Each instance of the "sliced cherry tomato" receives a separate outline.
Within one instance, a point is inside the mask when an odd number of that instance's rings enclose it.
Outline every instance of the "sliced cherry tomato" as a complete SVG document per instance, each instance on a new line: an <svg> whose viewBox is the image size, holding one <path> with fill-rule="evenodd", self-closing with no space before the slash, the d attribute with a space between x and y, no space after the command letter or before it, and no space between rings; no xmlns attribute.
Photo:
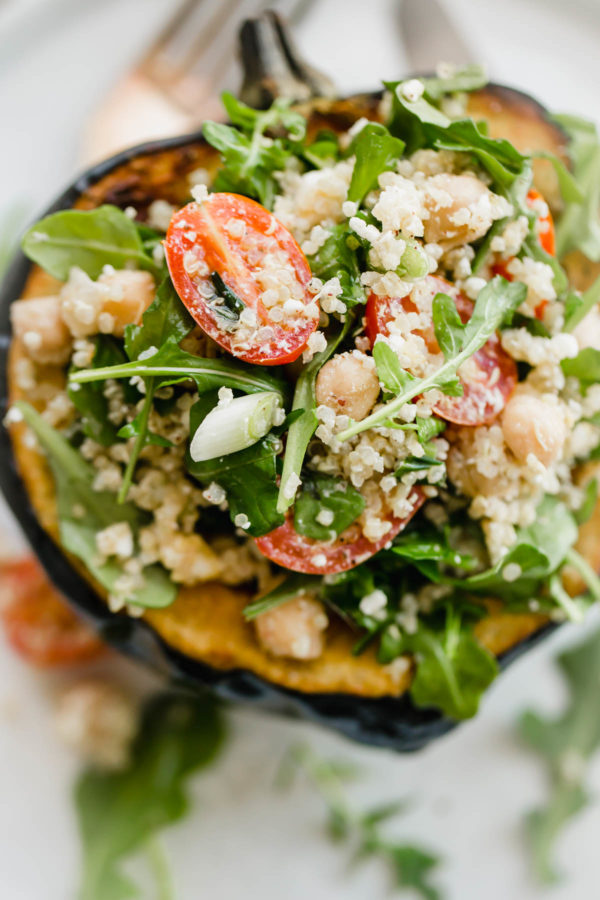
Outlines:
<svg viewBox="0 0 600 900"><path fill-rule="evenodd" d="M412 492L413 509L410 514L402 519L389 515L390 528L383 538L373 543L363 535L359 526L355 523L341 533L333 543L314 540L296 532L293 525L293 514L289 512L284 524L265 535L254 540L261 553L273 562L289 570L310 574L332 574L349 570L363 563L380 550L404 528L425 501L425 497L421 489L417 487Z"/></svg>
<svg viewBox="0 0 600 900"><path fill-rule="evenodd" d="M213 193L201 204L193 202L176 212L171 220L165 243L166 258L173 283L181 299L199 326L227 352L249 363L265 365L277 365L293 361L300 355L318 324L318 308L307 288L311 275L309 264L290 232L261 205L245 197L228 193ZM284 270L299 304L291 311L279 302L267 307L262 299L268 287L269 270L273 270L275 281L281 281L281 270ZM252 310L256 317L242 315L245 309Z"/></svg>
<svg viewBox="0 0 600 900"><path fill-rule="evenodd" d="M463 386L463 395L459 397L444 396L434 407L434 412L442 418L459 425L476 426L492 422L502 410L515 388L518 380L517 365L503 349L497 335L493 335L461 368L459 376ZM380 297L371 293L366 306L366 332L372 345L379 334L390 335L390 324L399 312L415 312L417 307L409 297ZM432 298L438 293L446 293L455 300L458 312L464 323L470 318L474 304L450 283L436 276L428 276L420 286L420 291L427 290ZM423 338L430 352L438 353L439 349L432 324L427 329L416 332Z"/></svg>
<svg viewBox="0 0 600 900"><path fill-rule="evenodd" d="M89 627L79 619L49 582L42 569L35 559L29 557L0 564L0 613L7 639L11 646L30 662L41 667L82 662L93 658L104 652L105 646Z"/></svg>

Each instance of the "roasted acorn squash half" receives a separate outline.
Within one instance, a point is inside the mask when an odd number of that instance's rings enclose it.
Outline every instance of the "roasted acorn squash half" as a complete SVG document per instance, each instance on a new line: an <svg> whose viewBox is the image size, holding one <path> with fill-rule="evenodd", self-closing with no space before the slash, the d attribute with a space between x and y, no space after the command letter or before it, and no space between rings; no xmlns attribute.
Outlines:
<svg viewBox="0 0 600 900"><path fill-rule="evenodd" d="M435 711L417 709L406 694L412 672L381 666L369 649L360 656L352 656L353 634L340 622L329 630L326 650L318 660L303 663L271 657L258 646L251 626L241 615L250 595L214 582L180 590L176 603L166 609L147 611L141 620L110 614L99 590L78 562L66 556L57 545L57 524L53 480L41 456L27 445L22 424L2 431L0 481L10 505L52 580L74 607L88 617L111 645L190 685L211 687L221 697L300 714L366 743L386 746L401 751L415 750L454 725ZM198 133L135 147L86 171L56 201L46 213L68 208L91 209L107 202L123 208L134 206L142 222L151 201L162 199L179 206L189 201L189 174L200 166L213 173L219 165L219 155ZM566 160L566 138L533 97L493 83L469 96L469 113L476 119L486 119L492 136L508 138L520 151L547 150ZM18 253L4 282L0 299L1 368L0 389L3 407L23 397L14 375L25 350L10 334L9 306L13 299L52 293L52 279ZM528 649L553 627L539 615L506 613L491 600L488 616L475 626L477 637L504 665ZM378 119L381 96L380 92L337 99L316 98L301 103L311 133L324 128L345 132L358 118ZM597 570L600 565L600 506L580 534L579 549ZM544 161L537 164L536 183L555 210L561 206L554 170ZM584 259L570 260L570 275L583 289L593 277ZM45 374L60 384L65 375L59 368Z"/></svg>

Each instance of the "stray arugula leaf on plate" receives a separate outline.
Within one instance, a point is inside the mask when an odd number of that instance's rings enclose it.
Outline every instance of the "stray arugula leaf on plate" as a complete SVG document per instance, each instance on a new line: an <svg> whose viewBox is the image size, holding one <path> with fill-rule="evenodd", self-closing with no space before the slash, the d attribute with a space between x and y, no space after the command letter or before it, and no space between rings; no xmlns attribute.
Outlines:
<svg viewBox="0 0 600 900"><path fill-rule="evenodd" d="M564 711L555 718L542 716L531 709L523 715L519 723L519 732L522 738L544 761L549 779L549 795L546 803L528 814L526 824L534 869L539 879L546 883L557 882L559 876L555 860L555 848L565 826L589 801L586 783L589 760L600 747L600 717L598 713L598 685L600 681L600 632L596 631L590 637L561 654L557 661L568 687L569 697Z"/></svg>
<svg viewBox="0 0 600 900"><path fill-rule="evenodd" d="M306 745L298 745L290 749L281 767L279 781L280 786L289 786L297 768L303 769L327 805L327 830L333 841L349 844L354 861L358 862L370 859L379 859L387 866L393 878L392 887L397 891L411 890L413 894L427 900L441 900L441 892L431 881L432 872L439 866L440 860L438 856L412 843L404 843L388 838L381 827L405 809L406 805L404 801L384 803L363 811L353 809L346 796L345 782L357 774L356 767L343 763L318 757Z"/></svg>
<svg viewBox="0 0 600 900"><path fill-rule="evenodd" d="M225 733L223 717L213 699L199 695L166 694L153 698L146 706L140 731L134 745L129 765L122 771L112 772L90 769L81 776L76 787L75 797L83 849L83 864L78 900L129 900L141 896L139 889L123 870L123 864L134 855L151 851L158 831L180 819L188 812L189 802L186 792L186 783L190 776L213 761L223 744Z"/></svg>

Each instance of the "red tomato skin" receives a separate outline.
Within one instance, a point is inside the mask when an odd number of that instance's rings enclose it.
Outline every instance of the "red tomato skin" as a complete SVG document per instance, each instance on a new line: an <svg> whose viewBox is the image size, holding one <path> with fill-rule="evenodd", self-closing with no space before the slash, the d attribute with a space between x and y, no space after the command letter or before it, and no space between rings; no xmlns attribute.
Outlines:
<svg viewBox="0 0 600 900"><path fill-rule="evenodd" d="M472 375L469 381L462 380L464 393L461 397L444 396L434 408L434 412L442 418L457 425L474 426L489 424L496 419L515 389L518 379L518 371L515 361L503 350L498 335L493 335L484 346L477 351L470 360ZM366 333L373 347L378 334L389 335L389 322L394 318L394 308L400 306L407 312L417 310L410 297L399 298L381 297L371 294L368 299L366 314ZM461 320L466 323L471 316L474 304L449 282L437 276L427 276L427 283L433 296L440 291L454 298ZM439 351L432 324L425 332L419 331L429 350L434 353Z"/></svg>
<svg viewBox="0 0 600 900"><path fill-rule="evenodd" d="M543 227L538 234L538 240L543 250L551 256L555 256L556 251L555 230L553 218L549 209L547 215L540 216L538 220ZM527 199L527 203L531 209L536 201L544 201L545 199L540 192L533 188L528 192Z"/></svg>
<svg viewBox="0 0 600 900"><path fill-rule="evenodd" d="M105 646L93 632L68 606L48 580L40 565L31 556L13 561L0 563L0 615L8 643L30 663L42 667L81 663L95 658L105 651Z"/></svg>
<svg viewBox="0 0 600 900"><path fill-rule="evenodd" d="M306 258L291 233L257 202L236 194L214 193L203 204L191 203L176 212L171 220L164 245L169 272L178 295L198 325L227 352L248 363L263 365L278 365L294 361L305 349L309 338L318 325L318 316L299 319L298 328L272 322L260 296L262 292L252 274L260 270L261 260L268 248L283 250L298 281L303 286L305 306L314 301L306 289L312 274ZM256 312L260 325L270 325L274 336L256 345L250 343L245 347L234 344L232 334L225 331L198 288L210 284L209 275L199 275L197 282L186 270L185 260L190 253L196 256L210 273L217 272L226 284L245 304ZM229 220L243 220L246 231L244 238L232 237L226 227ZM255 245L253 255L246 242L242 253L241 242L248 236Z"/></svg>
<svg viewBox="0 0 600 900"><path fill-rule="evenodd" d="M412 492L413 508L410 514L402 519L389 515L391 527L384 537L375 542L371 542L361 533L358 525L352 525L332 543L313 540L295 531L293 524L293 513L288 513L284 524L265 535L255 539L255 543L262 554L281 567L301 573L321 575L338 573L352 569L366 561L383 548L405 527L425 501L425 496L419 487L415 487ZM320 556L325 557L325 562L321 566L313 561Z"/></svg>

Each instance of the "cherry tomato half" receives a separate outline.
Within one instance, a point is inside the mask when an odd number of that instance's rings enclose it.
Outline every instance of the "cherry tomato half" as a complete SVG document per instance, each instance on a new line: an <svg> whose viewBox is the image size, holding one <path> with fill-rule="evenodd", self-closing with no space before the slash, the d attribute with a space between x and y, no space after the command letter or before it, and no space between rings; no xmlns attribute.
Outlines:
<svg viewBox="0 0 600 900"><path fill-rule="evenodd" d="M293 361L300 355L318 324L318 307L306 289L312 274L307 260L289 231L258 203L245 197L228 193L213 193L201 204L193 202L176 212L171 220L165 242L165 251L171 278L179 296L198 325L227 352L249 363L265 365L277 365ZM286 306L277 300L276 290L270 289L276 303L267 306L264 301L271 277L276 284L287 280L291 302ZM242 315L246 309L253 311L254 316Z"/></svg>
<svg viewBox="0 0 600 900"><path fill-rule="evenodd" d="M463 386L463 395L459 397L444 396L434 408L434 412L442 418L459 425L476 426L492 422L502 410L517 384L518 376L516 364L503 349L497 335L493 335L461 368L459 376ZM366 332L372 345L379 334L390 335L390 324L399 312L414 312L417 308L410 297L381 297L371 293L366 306ZM446 293L455 300L458 312L464 323L470 318L474 304L450 283L436 276L428 276L420 285L420 290L429 292L432 301L436 293ZM423 338L430 352L438 354L439 350L432 323L426 330L416 332Z"/></svg>
<svg viewBox="0 0 600 900"><path fill-rule="evenodd" d="M380 550L403 529L425 501L425 497L420 488L415 487L411 495L413 507L409 515L401 519L390 515L388 519L391 527L384 537L373 543L362 534L359 526L355 523L341 533L333 543L314 540L296 532L293 525L293 514L289 513L284 524L265 535L255 539L255 543L262 554L278 565L290 570L310 574L333 574L351 569L363 563Z"/></svg>
<svg viewBox="0 0 600 900"><path fill-rule="evenodd" d="M49 582L40 565L31 556L15 561L0 563L0 615L9 644L28 661L38 666L48 666L79 663L93 658L104 652L105 646L87 625L79 619Z"/></svg>

